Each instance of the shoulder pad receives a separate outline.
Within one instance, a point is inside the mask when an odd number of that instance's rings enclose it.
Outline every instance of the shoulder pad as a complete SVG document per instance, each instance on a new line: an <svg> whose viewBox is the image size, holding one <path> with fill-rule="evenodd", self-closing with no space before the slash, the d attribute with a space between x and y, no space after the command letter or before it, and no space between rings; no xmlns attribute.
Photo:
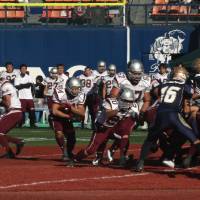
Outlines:
<svg viewBox="0 0 200 200"><path fill-rule="evenodd" d="M146 81L151 81L151 77L148 75L144 74L142 77L143 80Z"/></svg>
<svg viewBox="0 0 200 200"><path fill-rule="evenodd" d="M78 104L84 104L86 100L86 94L82 92L80 92L78 96Z"/></svg>

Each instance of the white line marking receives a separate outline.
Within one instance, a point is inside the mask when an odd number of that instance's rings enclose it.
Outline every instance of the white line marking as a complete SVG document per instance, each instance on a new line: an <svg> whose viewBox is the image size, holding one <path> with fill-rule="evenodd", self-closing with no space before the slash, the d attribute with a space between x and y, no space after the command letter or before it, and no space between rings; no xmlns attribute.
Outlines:
<svg viewBox="0 0 200 200"><path fill-rule="evenodd" d="M27 142L38 142L41 141L39 142L48 141L55 141L55 139L53 138L38 138L40 137L34 138L35 137L31 138L24 138L24 141ZM85 141L89 142L90 140L90 138L78 138L75 140L80 141Z"/></svg>
<svg viewBox="0 0 200 200"><path fill-rule="evenodd" d="M116 176L106 176L100 177L84 178L75 178L69 179L46 181L41 181L29 183L20 184L16 184L4 186L0 186L0 189L8 189L20 187L34 186L38 185L53 184L58 183L75 182L83 181L98 180L115 179L122 178L133 177L140 176L144 176L150 174L148 173L141 173L137 174L128 174Z"/></svg>
<svg viewBox="0 0 200 200"><path fill-rule="evenodd" d="M40 154L36 154L34 155L20 156L17 158L32 158L45 157L51 157L52 155L52 157L56 156L60 156L63 154L45 154L47 155Z"/></svg>

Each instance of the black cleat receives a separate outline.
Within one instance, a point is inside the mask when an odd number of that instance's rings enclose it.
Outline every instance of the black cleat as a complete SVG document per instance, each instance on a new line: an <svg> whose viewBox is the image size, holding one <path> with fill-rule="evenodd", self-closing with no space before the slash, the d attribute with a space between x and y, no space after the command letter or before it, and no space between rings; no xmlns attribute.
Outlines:
<svg viewBox="0 0 200 200"><path fill-rule="evenodd" d="M69 159L66 163L66 167L71 167L71 168L75 166L75 161L73 159Z"/></svg>
<svg viewBox="0 0 200 200"><path fill-rule="evenodd" d="M9 151L8 149L6 156L5 157L9 159L14 159L15 157L15 155L11 149Z"/></svg>
<svg viewBox="0 0 200 200"><path fill-rule="evenodd" d="M191 166L192 156L187 156L183 161L183 167L185 168L189 168Z"/></svg>
<svg viewBox="0 0 200 200"><path fill-rule="evenodd" d="M16 144L16 155L19 155L21 152L23 148L25 143L22 141L18 144Z"/></svg>
<svg viewBox="0 0 200 200"><path fill-rule="evenodd" d="M138 172L143 172L144 170L144 160L139 160L136 166L135 171Z"/></svg>
<svg viewBox="0 0 200 200"><path fill-rule="evenodd" d="M119 166L121 167L125 167L127 162L127 161L125 156L121 156L119 162Z"/></svg>

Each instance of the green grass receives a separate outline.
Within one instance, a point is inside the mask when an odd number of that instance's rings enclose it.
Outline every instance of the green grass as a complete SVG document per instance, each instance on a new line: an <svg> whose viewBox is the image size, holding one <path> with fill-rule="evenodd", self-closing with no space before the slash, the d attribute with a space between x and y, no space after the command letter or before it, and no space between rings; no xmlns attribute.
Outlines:
<svg viewBox="0 0 200 200"><path fill-rule="evenodd" d="M15 128L17 129L13 129L9 134L9 135L25 139L26 143L31 146L38 146L55 145L56 143L54 137L54 133L52 129L48 128L37 128L33 129L29 128ZM76 132L77 142L79 144L88 144L91 136L91 130L85 129L76 128ZM143 142L146 136L146 132L144 131L133 131L135 132L131 134L130 139L131 143L138 144L144 143Z"/></svg>

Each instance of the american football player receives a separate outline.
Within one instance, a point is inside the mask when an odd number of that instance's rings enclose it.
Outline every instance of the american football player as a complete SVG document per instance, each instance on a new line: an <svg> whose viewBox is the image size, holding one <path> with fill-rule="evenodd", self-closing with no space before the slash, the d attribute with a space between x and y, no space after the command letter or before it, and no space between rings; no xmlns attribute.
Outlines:
<svg viewBox="0 0 200 200"><path fill-rule="evenodd" d="M98 115L96 121L96 125L97 129L90 143L85 150L81 150L77 155L76 158L77 160L81 160L94 153L95 153L101 144L107 141L112 134L115 133L120 136L121 140L120 151L120 157L124 157L124 151L126 144L126 142L124 142L124 138L127 141L126 139L128 135L127 135L132 129L132 121L135 121L139 113L138 109L138 105L134 102L134 93L128 88L124 88L119 96L119 101L114 98L107 98L103 104L102 106L103 106L102 110ZM123 122L126 121L126 123Z"/></svg>
<svg viewBox="0 0 200 200"><path fill-rule="evenodd" d="M7 135L7 134L11 129L15 128L17 124L21 123L22 119L22 115L21 104L16 89L8 80L1 78L0 81L0 91L2 96L2 100L1 105L3 105L4 106L6 111L5 114L1 115L0 118L0 143L5 149L7 158L15 158L15 155L18 155L21 151L24 145L24 144L23 140ZM9 145L9 143L12 143L16 145L16 154L13 153L12 149Z"/></svg>
<svg viewBox="0 0 200 200"><path fill-rule="evenodd" d="M102 82L103 82L102 96L103 98L104 99L108 97L109 97L111 90L113 86L113 80L116 74L117 70L115 65L114 64L110 64L108 67L108 75L105 76Z"/></svg>
<svg viewBox="0 0 200 200"><path fill-rule="evenodd" d="M14 68L13 64L11 62L7 62L5 65L6 71L3 71L2 75L1 73L1 78L3 78L9 81L13 84L14 84L14 82L15 78L19 75L19 71L15 69Z"/></svg>
<svg viewBox="0 0 200 200"><path fill-rule="evenodd" d="M138 163L136 167L136 171L139 172L143 171L144 165L144 161L149 152L150 148L151 148L153 143L158 139L159 135L169 128L171 128L186 137L194 146L200 153L200 141L193 130L190 126L184 119L181 114L182 106L183 104L183 109L185 113L189 113L190 111L189 101L192 96L191 86L190 88L186 83L187 78L188 74L184 68L180 67L174 70L173 74L173 78L169 80L165 80L160 87L160 102L157 113L154 125L149 129L149 133L142 147Z"/></svg>
<svg viewBox="0 0 200 200"><path fill-rule="evenodd" d="M82 88L82 92L86 94L86 100L85 105L87 110L88 108L89 115L90 113L92 123L92 127L94 128L94 124L96 113L94 111L93 106L95 103L95 96L96 92L94 90L94 83L95 77L92 73L92 69L90 67L86 67L83 73L79 76L76 78L79 78L81 82ZM85 121L87 125L87 121L88 117L86 116L85 116ZM86 114L87 116L87 113Z"/></svg>
<svg viewBox="0 0 200 200"><path fill-rule="evenodd" d="M85 94L81 92L81 83L79 79L72 77L67 80L65 89L63 90L62 90L55 88L53 95L52 114L53 112L53 126L55 134L58 139L63 137L64 136L67 140L67 155L69 159L69 165L73 165L73 151L76 141L75 135L75 131L73 125L73 117L77 117L84 118L85 113L85 109L84 104L85 104L86 96ZM58 142L58 143L61 150L65 158L64 151L64 144L62 139Z"/></svg>

